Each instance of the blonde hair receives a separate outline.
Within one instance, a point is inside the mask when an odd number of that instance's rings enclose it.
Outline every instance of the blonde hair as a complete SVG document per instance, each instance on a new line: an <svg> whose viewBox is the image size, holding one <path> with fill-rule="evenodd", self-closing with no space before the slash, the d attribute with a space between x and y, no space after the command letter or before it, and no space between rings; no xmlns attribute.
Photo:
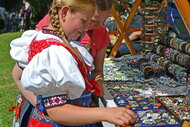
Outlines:
<svg viewBox="0 0 190 127"><path fill-rule="evenodd" d="M67 5L70 7L72 13L77 12L83 11L87 8L95 8L95 5L94 0L53 0L53 2L49 12L50 16L50 21L52 25L56 30L57 34L63 39L63 42L66 46L70 48L73 53L82 61L82 58L81 57L68 41L65 36L64 31L60 25L59 21L59 17L58 13L59 9L61 9L62 6Z"/></svg>

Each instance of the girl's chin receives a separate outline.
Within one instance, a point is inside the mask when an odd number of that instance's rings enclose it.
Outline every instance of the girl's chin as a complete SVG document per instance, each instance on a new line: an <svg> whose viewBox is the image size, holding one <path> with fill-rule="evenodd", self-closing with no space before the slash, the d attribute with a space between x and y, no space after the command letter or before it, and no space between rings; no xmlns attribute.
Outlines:
<svg viewBox="0 0 190 127"><path fill-rule="evenodd" d="M79 37L80 36L76 36L74 37L68 38L68 40L71 40L76 41Z"/></svg>

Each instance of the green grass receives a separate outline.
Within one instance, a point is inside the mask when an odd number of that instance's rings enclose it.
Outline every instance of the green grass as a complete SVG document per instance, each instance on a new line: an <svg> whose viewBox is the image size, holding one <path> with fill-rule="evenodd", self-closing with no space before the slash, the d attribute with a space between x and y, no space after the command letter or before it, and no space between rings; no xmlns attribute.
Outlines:
<svg viewBox="0 0 190 127"><path fill-rule="evenodd" d="M18 90L16 86L13 81L11 74L12 69L15 63L15 61L11 59L9 52L10 48L10 44L11 40L16 39L14 38L20 37L22 33L20 32L16 32L12 33L8 33L0 34L0 127L10 127L11 123L12 123L13 113L8 111L9 107L15 104L15 99L18 94Z"/></svg>

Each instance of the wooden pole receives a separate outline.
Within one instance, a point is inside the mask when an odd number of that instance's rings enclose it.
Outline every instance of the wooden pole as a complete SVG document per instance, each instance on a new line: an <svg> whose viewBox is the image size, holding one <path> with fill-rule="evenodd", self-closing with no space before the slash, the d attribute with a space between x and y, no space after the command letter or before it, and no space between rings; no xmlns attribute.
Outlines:
<svg viewBox="0 0 190 127"><path fill-rule="evenodd" d="M178 10L180 13L186 27L190 35L190 15L189 17L190 9L190 5L188 1L189 0L175 0L175 4L178 9Z"/></svg>

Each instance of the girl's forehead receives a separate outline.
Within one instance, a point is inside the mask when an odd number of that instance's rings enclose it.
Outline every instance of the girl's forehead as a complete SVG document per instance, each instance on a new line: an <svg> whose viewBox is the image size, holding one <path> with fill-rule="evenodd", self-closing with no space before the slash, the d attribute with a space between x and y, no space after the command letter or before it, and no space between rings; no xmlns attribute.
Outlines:
<svg viewBox="0 0 190 127"><path fill-rule="evenodd" d="M95 12L93 16L93 18L99 20L103 19L103 20L107 18L110 14L110 10L107 11L95 10Z"/></svg>

